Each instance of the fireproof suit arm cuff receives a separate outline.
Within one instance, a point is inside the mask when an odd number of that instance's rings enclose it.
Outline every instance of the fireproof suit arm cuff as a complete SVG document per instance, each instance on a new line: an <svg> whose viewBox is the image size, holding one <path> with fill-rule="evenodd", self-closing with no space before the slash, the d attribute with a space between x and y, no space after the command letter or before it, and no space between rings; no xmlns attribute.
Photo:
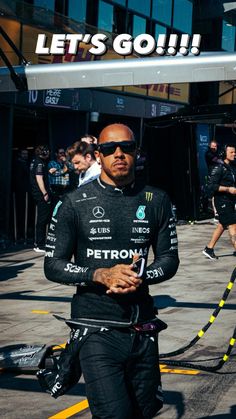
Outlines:
<svg viewBox="0 0 236 419"><path fill-rule="evenodd" d="M179 263L178 252L174 251L170 254L168 251L165 255L164 253L159 257L161 258L155 258L154 262L148 266L145 270L145 274L144 274L146 277L145 282L147 282L149 286L150 285L160 283L167 280L172 278L176 273L178 269Z"/></svg>
<svg viewBox="0 0 236 419"><path fill-rule="evenodd" d="M146 278L145 280L149 285L159 283L169 279L173 277L177 271L179 265L178 250L178 243L175 220L172 212L171 203L167 194L164 193L161 204L156 211L156 227L157 233L153 241L154 261L145 269Z"/></svg>
<svg viewBox="0 0 236 419"><path fill-rule="evenodd" d="M87 267L77 265L67 260L52 258L45 256L44 265L44 272L47 279L54 282L66 285L83 286L89 286L94 285L93 276L94 270Z"/></svg>

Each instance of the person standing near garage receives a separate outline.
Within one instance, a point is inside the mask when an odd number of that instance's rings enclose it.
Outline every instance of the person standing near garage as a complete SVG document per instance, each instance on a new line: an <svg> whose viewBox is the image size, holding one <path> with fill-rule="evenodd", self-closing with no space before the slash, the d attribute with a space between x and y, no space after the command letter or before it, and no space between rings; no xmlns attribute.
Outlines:
<svg viewBox="0 0 236 419"><path fill-rule="evenodd" d="M224 163L220 165L213 168L208 184L209 195L214 196L214 200L217 212L219 215L219 221L223 229L228 229L230 239L235 251L236 251L236 212L235 208L236 204L236 169L235 164L236 152L236 148L234 144L226 144L223 151L223 155Z"/></svg>
<svg viewBox="0 0 236 419"><path fill-rule="evenodd" d="M45 245L47 224L49 223L52 211L51 192L49 184L47 162L49 158L50 151L47 145L40 145L35 148L35 157L32 161L30 165L30 177L31 189L32 195L36 204L37 211L36 216L35 242L34 251L40 253L45 253Z"/></svg>

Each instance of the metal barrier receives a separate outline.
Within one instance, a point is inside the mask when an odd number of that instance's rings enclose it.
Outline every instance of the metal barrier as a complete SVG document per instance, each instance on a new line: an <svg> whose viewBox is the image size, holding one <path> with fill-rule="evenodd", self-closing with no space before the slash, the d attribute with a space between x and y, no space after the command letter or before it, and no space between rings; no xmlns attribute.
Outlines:
<svg viewBox="0 0 236 419"><path fill-rule="evenodd" d="M12 232L14 244L17 244L18 240L23 240L25 246L29 240L33 240L35 236L35 231L37 219L37 208L29 192L24 192L24 193L19 196L16 192L13 192L12 199L12 207L13 205L12 211L13 215L12 219L13 221L13 225L10 225L10 231ZM31 232L31 236L29 236L29 232Z"/></svg>

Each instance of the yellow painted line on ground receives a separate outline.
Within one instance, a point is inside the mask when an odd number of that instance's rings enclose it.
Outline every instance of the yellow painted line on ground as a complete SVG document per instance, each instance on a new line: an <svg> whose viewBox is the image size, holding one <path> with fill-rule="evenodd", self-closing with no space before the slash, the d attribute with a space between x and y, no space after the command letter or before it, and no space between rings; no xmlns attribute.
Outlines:
<svg viewBox="0 0 236 419"><path fill-rule="evenodd" d="M78 413L88 408L89 408L88 400L86 399L74 405L62 411L61 411L54 415L49 417L48 419L65 419L69 418ZM196 375L200 373L200 371L198 370L187 370L179 369L167 368L167 366L163 364L160 364L160 367L161 373L183 374L186 375ZM63 345L53 347L53 349L59 349L66 344L61 344Z"/></svg>
<svg viewBox="0 0 236 419"><path fill-rule="evenodd" d="M189 370L172 368L168 368L166 365L160 364L160 369L161 373L181 374L186 375L197 375L201 372L198 370Z"/></svg>
<svg viewBox="0 0 236 419"><path fill-rule="evenodd" d="M60 344L52 347L52 350L56 350L65 349L66 345L66 343L62 343L64 344Z"/></svg>
<svg viewBox="0 0 236 419"><path fill-rule="evenodd" d="M31 312L35 314L49 314L50 312L51 311L37 310L32 310Z"/></svg>
<svg viewBox="0 0 236 419"><path fill-rule="evenodd" d="M74 415L88 408L89 406L87 399L86 399L60 412L54 415L49 417L48 419L65 419L69 418Z"/></svg>

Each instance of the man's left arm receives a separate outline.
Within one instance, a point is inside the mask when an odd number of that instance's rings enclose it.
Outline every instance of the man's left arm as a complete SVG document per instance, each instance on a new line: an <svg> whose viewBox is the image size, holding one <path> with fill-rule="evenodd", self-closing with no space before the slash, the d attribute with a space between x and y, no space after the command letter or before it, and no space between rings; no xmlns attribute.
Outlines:
<svg viewBox="0 0 236 419"><path fill-rule="evenodd" d="M175 219L172 212L171 203L168 196L165 192L156 215L156 231L154 240L152 244L154 253L154 261L147 267L143 276L144 280L149 284L155 284L169 279L174 276L177 271L179 265L178 250L178 244Z"/></svg>
<svg viewBox="0 0 236 419"><path fill-rule="evenodd" d="M61 169L55 161L50 161L48 164L48 170L50 175L56 177L64 175L65 173L64 167L62 168Z"/></svg>

